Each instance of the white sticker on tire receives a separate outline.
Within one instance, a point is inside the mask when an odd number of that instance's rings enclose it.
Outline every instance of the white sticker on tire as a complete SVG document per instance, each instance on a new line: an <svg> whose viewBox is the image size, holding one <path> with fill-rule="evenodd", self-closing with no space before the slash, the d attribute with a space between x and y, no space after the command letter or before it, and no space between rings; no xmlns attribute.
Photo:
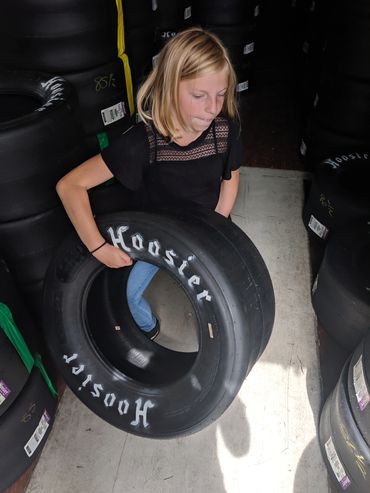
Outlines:
<svg viewBox="0 0 370 493"><path fill-rule="evenodd" d="M339 458L337 453L331 436L325 444L325 448L328 459L334 473L343 490L347 489L350 486L351 482Z"/></svg>
<svg viewBox="0 0 370 493"><path fill-rule="evenodd" d="M259 14L260 10L260 6L258 5L257 4L254 10L254 17L257 17Z"/></svg>
<svg viewBox="0 0 370 493"><path fill-rule="evenodd" d="M116 104L105 109L101 110L101 114L103 122L105 126L109 125L125 117L126 113L127 113L126 110L124 102L120 102Z"/></svg>
<svg viewBox="0 0 370 493"><path fill-rule="evenodd" d="M246 44L243 49L243 54L246 55L252 53L254 51L254 47L255 43L253 42Z"/></svg>
<svg viewBox="0 0 370 493"><path fill-rule="evenodd" d="M362 354L359 359L353 368L353 384L355 389L356 397L360 410L363 411L366 407L370 401L370 395L367 386L363 369Z"/></svg>
<svg viewBox="0 0 370 493"><path fill-rule="evenodd" d="M241 83L237 84L236 89L237 92L241 92L247 90L248 90L249 86L249 81L245 81L243 82L239 82Z"/></svg>
<svg viewBox="0 0 370 493"><path fill-rule="evenodd" d="M186 7L184 11L184 20L186 20L190 18L192 14L191 11L191 6L187 7Z"/></svg>
<svg viewBox="0 0 370 493"><path fill-rule="evenodd" d="M0 380L0 405L3 404L3 403L9 395L11 391L10 389L3 380Z"/></svg>
<svg viewBox="0 0 370 493"><path fill-rule="evenodd" d="M324 239L328 236L329 229L319 221L311 214L310 219L308 225L311 230L321 238Z"/></svg>
<svg viewBox="0 0 370 493"><path fill-rule="evenodd" d="M31 457L36 450L40 444L49 426L50 418L46 410L45 410L36 429L24 447L24 449L28 457Z"/></svg>

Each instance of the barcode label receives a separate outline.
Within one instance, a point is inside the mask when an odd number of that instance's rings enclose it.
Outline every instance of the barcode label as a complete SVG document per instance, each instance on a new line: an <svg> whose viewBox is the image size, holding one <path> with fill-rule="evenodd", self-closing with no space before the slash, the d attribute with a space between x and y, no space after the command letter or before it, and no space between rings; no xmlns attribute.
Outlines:
<svg viewBox="0 0 370 493"><path fill-rule="evenodd" d="M313 107L316 107L318 103L319 99L319 97L318 93L316 93L315 98L313 103Z"/></svg>
<svg viewBox="0 0 370 493"><path fill-rule="evenodd" d="M370 397L366 382L363 367L362 354L359 359L353 368L353 383L355 390L357 400L360 410L363 411L366 407L370 401Z"/></svg>
<svg viewBox="0 0 370 493"><path fill-rule="evenodd" d="M256 43L252 42L250 43L245 45L243 49L243 54L247 55L248 54L253 52L254 50L254 44Z"/></svg>
<svg viewBox="0 0 370 493"><path fill-rule="evenodd" d="M248 90L249 85L249 81L245 81L238 84L237 83L236 90L237 92L241 92L247 90Z"/></svg>
<svg viewBox="0 0 370 493"><path fill-rule="evenodd" d="M345 471L345 470L339 458L334 446L333 441L331 436L325 444L325 448L328 459L335 475L343 490L347 489L351 482Z"/></svg>
<svg viewBox="0 0 370 493"><path fill-rule="evenodd" d="M119 102L117 104L102 110L101 109L101 114L103 122L105 126L109 125L112 123L125 117L126 113L124 102Z"/></svg>
<svg viewBox="0 0 370 493"><path fill-rule="evenodd" d="M152 0L152 11L156 11L158 8L158 4L157 0Z"/></svg>
<svg viewBox="0 0 370 493"><path fill-rule="evenodd" d="M186 20L191 17L191 6L187 7L186 7L184 11L184 20Z"/></svg>
<svg viewBox="0 0 370 493"><path fill-rule="evenodd" d="M50 418L46 410L45 410L35 431L24 447L24 449L28 457L31 457L38 447L42 440L49 426Z"/></svg>
<svg viewBox="0 0 370 493"><path fill-rule="evenodd" d="M324 240L327 236L329 231L328 228L319 221L311 214L311 216L308 225L311 230L317 235Z"/></svg>
<svg viewBox="0 0 370 493"><path fill-rule="evenodd" d="M260 7L261 6L257 5L256 6L254 10L254 16L257 17L259 15Z"/></svg>
<svg viewBox="0 0 370 493"><path fill-rule="evenodd" d="M3 403L9 395L11 391L10 389L3 380L0 380L0 405L3 404Z"/></svg>

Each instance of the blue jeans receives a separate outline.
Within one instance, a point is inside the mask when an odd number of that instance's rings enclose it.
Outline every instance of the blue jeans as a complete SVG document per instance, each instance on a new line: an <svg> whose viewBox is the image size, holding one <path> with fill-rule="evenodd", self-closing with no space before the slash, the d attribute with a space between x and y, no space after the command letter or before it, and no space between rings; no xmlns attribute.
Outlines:
<svg viewBox="0 0 370 493"><path fill-rule="evenodd" d="M143 261L137 261L131 270L127 284L127 300L130 311L136 323L143 331L148 332L153 329L157 321L153 314L150 306L143 295L146 289L159 269L159 267Z"/></svg>

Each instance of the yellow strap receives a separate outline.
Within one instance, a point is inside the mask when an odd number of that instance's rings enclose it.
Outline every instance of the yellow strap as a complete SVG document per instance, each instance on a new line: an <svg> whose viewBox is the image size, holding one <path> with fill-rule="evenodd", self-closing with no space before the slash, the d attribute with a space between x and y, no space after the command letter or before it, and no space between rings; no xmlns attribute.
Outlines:
<svg viewBox="0 0 370 493"><path fill-rule="evenodd" d="M122 0L116 0L117 12L117 42L118 56L120 57L124 52L125 47L124 30L123 8L122 4Z"/></svg>
<svg viewBox="0 0 370 493"><path fill-rule="evenodd" d="M128 98L129 108L131 116L132 116L134 112L134 108L133 87L132 82L131 71L128 58L126 54L122 52L119 56L123 63L125 76L127 95Z"/></svg>

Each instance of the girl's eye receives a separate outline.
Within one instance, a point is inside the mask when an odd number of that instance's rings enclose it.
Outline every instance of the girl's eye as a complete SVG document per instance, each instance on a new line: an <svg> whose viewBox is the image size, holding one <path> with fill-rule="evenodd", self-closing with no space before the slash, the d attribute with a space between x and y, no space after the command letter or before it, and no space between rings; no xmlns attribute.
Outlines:
<svg viewBox="0 0 370 493"><path fill-rule="evenodd" d="M224 98L226 95L226 93L222 93L222 94L217 95L222 98Z"/></svg>
<svg viewBox="0 0 370 493"><path fill-rule="evenodd" d="M193 97L196 99L200 99L204 96L203 95L193 94Z"/></svg>

